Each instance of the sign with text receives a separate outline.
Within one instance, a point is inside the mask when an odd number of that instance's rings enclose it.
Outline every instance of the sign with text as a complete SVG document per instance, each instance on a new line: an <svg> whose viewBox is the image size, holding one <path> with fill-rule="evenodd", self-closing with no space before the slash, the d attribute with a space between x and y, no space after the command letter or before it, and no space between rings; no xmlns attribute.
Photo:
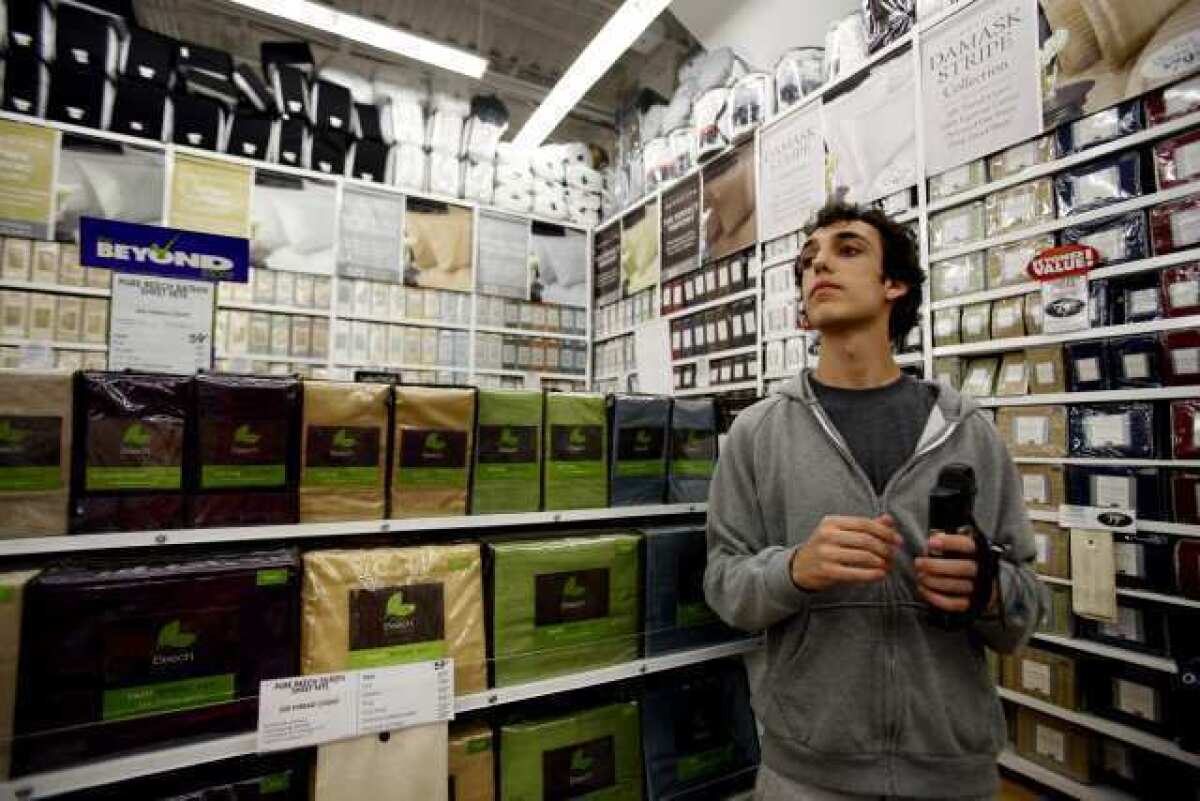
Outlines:
<svg viewBox="0 0 1200 801"><path fill-rule="evenodd" d="M187 373L211 369L213 320L215 296L214 284L206 281L193 281L117 273L113 278L109 354L109 370L129 369L173 373Z"/></svg>
<svg viewBox="0 0 1200 801"><path fill-rule="evenodd" d="M661 247L662 259L661 280L666 281L685 274L699 267L700 203L700 182L698 174L679 180L676 185L662 193Z"/></svg>
<svg viewBox="0 0 1200 801"><path fill-rule="evenodd" d="M55 157L60 135L58 131L42 127L4 120L0 120L0 234L31 238L46 238L51 226L51 199Z"/></svg>
<svg viewBox="0 0 1200 801"><path fill-rule="evenodd" d="M822 132L821 103L817 101L786 117L781 122L763 130L760 147L761 169L761 234L763 241L769 241L802 228L810 216L824 204L826 199L825 170L825 147Z"/></svg>
<svg viewBox="0 0 1200 801"><path fill-rule="evenodd" d="M1037 0L978 0L921 36L920 46L925 159L928 174L936 174L1034 137L1042 131L1042 109Z"/></svg>
<svg viewBox="0 0 1200 801"><path fill-rule="evenodd" d="M243 283L248 282L249 240L241 238L88 217L80 218L80 265L103 268L119 272L197 280L215 280Z"/></svg>
<svg viewBox="0 0 1200 801"><path fill-rule="evenodd" d="M593 235L593 290L596 307L610 304L620 299L621 279L620 257L621 253L621 224L613 223L609 227L595 231Z"/></svg>
<svg viewBox="0 0 1200 801"><path fill-rule="evenodd" d="M240 237L248 236L250 232L251 202L251 188L254 178L254 170L249 167L188 155L177 155L174 162L170 191L170 205L169 224L177 228Z"/></svg>

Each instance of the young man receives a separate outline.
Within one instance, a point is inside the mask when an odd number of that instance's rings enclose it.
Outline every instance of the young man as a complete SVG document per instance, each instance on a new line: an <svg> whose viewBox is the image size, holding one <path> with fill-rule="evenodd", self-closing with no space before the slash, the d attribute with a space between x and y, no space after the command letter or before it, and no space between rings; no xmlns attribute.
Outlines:
<svg viewBox="0 0 1200 801"><path fill-rule="evenodd" d="M1009 653L1029 638L1045 604L1031 565L1035 552L1018 474L995 429L974 404L947 386L918 381L901 373L890 353L916 322L924 278L911 236L880 212L836 204L821 209L797 261L805 313L822 338L819 365L741 414L728 434L709 495L706 599L726 622L744 630L766 630L766 666L754 683L754 707L764 730L758 801L791 801L898 798L992 798L997 785L996 757L1006 739L1003 712L986 667L983 646ZM955 463L972 467L977 485L972 515L979 531L930 532L929 497L945 467Z"/></svg>

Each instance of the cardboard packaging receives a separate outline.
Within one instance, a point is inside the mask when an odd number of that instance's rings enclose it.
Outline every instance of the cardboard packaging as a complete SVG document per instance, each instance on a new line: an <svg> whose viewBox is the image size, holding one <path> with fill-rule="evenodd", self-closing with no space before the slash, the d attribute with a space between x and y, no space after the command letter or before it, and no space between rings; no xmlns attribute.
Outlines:
<svg viewBox="0 0 1200 801"><path fill-rule="evenodd" d="M957 390L961 386L964 363L960 357L937 357L934 361L934 375L936 379Z"/></svg>
<svg viewBox="0 0 1200 801"><path fill-rule="evenodd" d="M480 390L478 401L478 423L474 461L474 479L471 508L473 515L503 512L536 511L540 508L544 404L542 394L535 390Z"/></svg>
<svg viewBox="0 0 1200 801"><path fill-rule="evenodd" d="M993 357L971 359L965 368L961 391L965 394L977 397L984 397L991 396L994 392L997 375L999 371L1000 359Z"/></svg>
<svg viewBox="0 0 1200 801"><path fill-rule="evenodd" d="M24 282L31 281L32 253L32 241L25 239L9 237L3 240L3 246L0 252L0 277L7 281Z"/></svg>
<svg viewBox="0 0 1200 801"><path fill-rule="evenodd" d="M459 389L435 387L397 386L394 390L394 427L393 436L395 455L391 485L391 516L396 517L430 517L467 514L470 487L471 456L473 452L477 394L474 388Z"/></svg>
<svg viewBox="0 0 1200 801"><path fill-rule="evenodd" d="M381 519L385 514L389 437L390 387L383 385L306 381L303 385L303 427L300 499L300 518L302 522L316 522Z"/></svg>
<svg viewBox="0 0 1200 801"><path fill-rule="evenodd" d="M67 532L68 493L72 448L73 394L70 374L53 371L22 370L0 370L0 538L61 535Z"/></svg>
<svg viewBox="0 0 1200 801"><path fill-rule="evenodd" d="M1095 714L1162 736L1171 737L1173 728L1175 707L1172 703L1171 677L1161 672L1123 663L1114 663L1109 670L1096 672L1087 678L1085 688L1088 709Z"/></svg>
<svg viewBox="0 0 1200 801"><path fill-rule="evenodd" d="M1200 241L1200 196L1190 196L1185 198L1152 207L1150 211L1150 230L1154 253L1159 256L1196 246Z"/></svg>
<svg viewBox="0 0 1200 801"><path fill-rule="evenodd" d="M1022 337L1026 335L1024 320L1024 299L1019 296L997 300L992 304L991 339L1001 339Z"/></svg>
<svg viewBox="0 0 1200 801"><path fill-rule="evenodd" d="M1025 351L1027 363L1029 367L1029 390L1031 394L1045 394L1066 392L1066 385L1063 352L1062 346L1051 346L1039 348L1030 348Z"/></svg>
<svg viewBox="0 0 1200 801"><path fill-rule="evenodd" d="M1067 455L1067 406L1029 406L1024 407L1004 407L999 410L997 416L997 428L1013 456L1050 457Z"/></svg>
<svg viewBox="0 0 1200 801"><path fill-rule="evenodd" d="M1031 335L1041 334L1043 330L1044 307L1040 291L1023 295L1024 303L1024 311L1026 334Z"/></svg>
<svg viewBox="0 0 1200 801"><path fill-rule="evenodd" d="M691 525L643 529L646 595L644 609L645 655L650 656L707 645L745 636L724 624L707 604L704 597L703 578L706 561L706 543L703 529Z"/></svg>
<svg viewBox="0 0 1200 801"><path fill-rule="evenodd" d="M592 508L602 508L608 505L607 482L608 467L607 426L607 411L604 395L569 392L548 392L545 397L545 444L543 478L544 508L548 510Z"/></svg>
<svg viewBox="0 0 1200 801"><path fill-rule="evenodd" d="M943 347L961 343L961 328L962 306L934 311L934 344L939 347Z"/></svg>
<svg viewBox="0 0 1200 801"><path fill-rule="evenodd" d="M60 257L59 245L55 242L48 242L38 241L33 243L30 280L34 283L43 284L57 284L58 269Z"/></svg>

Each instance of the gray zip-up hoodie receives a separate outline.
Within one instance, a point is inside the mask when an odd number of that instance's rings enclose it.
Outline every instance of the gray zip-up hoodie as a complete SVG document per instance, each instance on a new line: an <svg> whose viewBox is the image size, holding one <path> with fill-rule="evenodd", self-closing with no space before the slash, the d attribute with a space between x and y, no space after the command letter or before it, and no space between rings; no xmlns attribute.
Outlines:
<svg viewBox="0 0 1200 801"><path fill-rule="evenodd" d="M880 497L819 404L805 371L779 393L742 412L729 432L710 489L707 530L709 554L704 586L708 603L729 624L744 630L766 630L766 666L753 684L753 705L765 731L762 740L763 763L795 782L854 793L929 798L992 794L997 786L996 757L1006 739L1003 711L987 669L983 645L1007 654L1025 642L1037 625L1046 601L1031 566L1035 550L1018 473L996 430L973 402L944 385L914 454L893 474ZM1008 547L1000 571L1005 613L979 619L967 630L945 631L928 622L928 606L917 593L914 558L924 553L928 527L928 497L942 467L954 461L973 466L978 486L974 515L989 540ZM827 515L874 516L891 513L905 544L885 579L808 593L792 583L790 557Z"/></svg>

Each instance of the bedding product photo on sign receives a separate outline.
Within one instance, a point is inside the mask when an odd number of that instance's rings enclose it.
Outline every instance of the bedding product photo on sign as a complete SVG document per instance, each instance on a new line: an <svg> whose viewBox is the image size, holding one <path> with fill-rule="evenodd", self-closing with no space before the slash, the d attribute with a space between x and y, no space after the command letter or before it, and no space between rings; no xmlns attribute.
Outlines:
<svg viewBox="0 0 1200 801"><path fill-rule="evenodd" d="M390 385L305 381L303 387L302 469L300 487L300 518L302 522L322 522L381 519L385 515Z"/></svg>
<svg viewBox="0 0 1200 801"><path fill-rule="evenodd" d="M256 170L250 208L250 246L251 262L255 267L323 275L332 275L334 268L334 245L336 222L336 186L331 183L306 179L287 174Z"/></svg>
<svg viewBox="0 0 1200 801"><path fill-rule="evenodd" d="M611 500L612 506L649 505L662 503L666 495L667 462L666 458L671 404L670 399L665 397L619 395L612 398Z"/></svg>
<svg viewBox="0 0 1200 801"><path fill-rule="evenodd" d="M756 237L755 148L748 143L740 146L731 153L705 166L702 175L703 196L701 209L702 245L700 260L702 264L728 256L752 246Z"/></svg>
<svg viewBox="0 0 1200 801"><path fill-rule="evenodd" d="M642 734L646 776L650 801L698 801L711 798L724 798L736 791L747 789L753 785L760 756L757 732L751 705L746 669L740 660L723 660L709 665L648 677L642 699Z"/></svg>
<svg viewBox="0 0 1200 801"><path fill-rule="evenodd" d="M85 562L49 568L25 588L26 619L39 621L36 629L23 632L14 753L14 775L49 770L142 748L158 747L175 740L253 730L260 681L296 674L299 562L293 550L278 550L159 560Z"/></svg>
<svg viewBox="0 0 1200 801"><path fill-rule="evenodd" d="M185 523L183 477L192 460L186 434L191 378L180 376L126 372L96 372L75 373L75 417L72 468L71 532L76 533L181 528Z"/></svg>
<svg viewBox="0 0 1200 801"><path fill-rule="evenodd" d="M480 390L478 398L478 421L471 509L473 514L532 511L539 511L541 499L541 442L544 410L543 393L531 390Z"/></svg>
<svg viewBox="0 0 1200 801"><path fill-rule="evenodd" d="M598 394L566 392L547 392L545 396L545 445L543 477L543 496L545 510L602 508L608 506L607 456L607 412L605 396Z"/></svg>
<svg viewBox="0 0 1200 801"><path fill-rule="evenodd" d="M72 448L73 398L71 374L63 371L0 370L0 538L66 534L68 526L68 497Z"/></svg>
<svg viewBox="0 0 1200 801"><path fill-rule="evenodd" d="M669 449L668 484L668 503L707 502L709 485L717 456L716 412L714 402L710 399L674 399L672 405Z"/></svg>
<svg viewBox="0 0 1200 801"><path fill-rule="evenodd" d="M163 218L163 200L166 175L164 156L160 153L70 135L64 136L55 183L55 238L61 241L77 241L79 219L84 216L142 224L161 225Z"/></svg>
<svg viewBox="0 0 1200 801"><path fill-rule="evenodd" d="M495 801L495 750L493 746L493 734L490 726L483 722L457 723L451 727L449 738L449 801Z"/></svg>
<svg viewBox="0 0 1200 801"><path fill-rule="evenodd" d="M296 378L271 378L200 373L194 378L191 410L197 467L188 473L188 517L190 527L292 524L298 522L298 496L301 408L301 384Z"/></svg>
<svg viewBox="0 0 1200 801"><path fill-rule="evenodd" d="M472 290L473 218L471 209L419 198L409 197L406 202L404 246L407 251L404 258L404 283L410 286L463 291Z"/></svg>
<svg viewBox="0 0 1200 801"><path fill-rule="evenodd" d="M540 801L585 798L591 801L641 801L643 794L642 752L638 702L628 701L579 711L556 718L506 724L499 729L501 801Z"/></svg>
<svg viewBox="0 0 1200 801"><path fill-rule="evenodd" d="M646 657L736 639L745 635L725 625L704 600L703 577L708 557L704 529L693 525L643 529L645 572L644 626Z"/></svg>
<svg viewBox="0 0 1200 801"><path fill-rule="evenodd" d="M473 453L477 390L473 388L456 388L397 386L394 391L394 461L391 482L391 516L407 517L463 515L467 513L470 484L470 460Z"/></svg>
<svg viewBox="0 0 1200 801"><path fill-rule="evenodd" d="M633 660L638 656L639 596L639 537L622 533L541 540L500 540L489 542L489 609L494 686L500 687Z"/></svg>

